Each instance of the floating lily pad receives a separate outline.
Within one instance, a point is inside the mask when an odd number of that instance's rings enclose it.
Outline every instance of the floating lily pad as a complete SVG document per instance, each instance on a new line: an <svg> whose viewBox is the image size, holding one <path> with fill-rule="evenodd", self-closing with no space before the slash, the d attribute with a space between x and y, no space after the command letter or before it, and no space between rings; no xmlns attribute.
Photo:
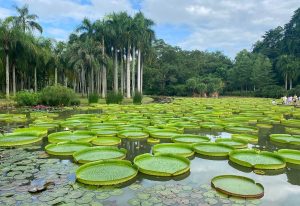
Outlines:
<svg viewBox="0 0 300 206"><path fill-rule="evenodd" d="M189 157L193 155L194 155L193 147L189 145L181 143L166 143L162 144L158 144L153 147L153 153L156 154L158 153L163 154L172 154L179 155L185 157Z"/></svg>
<svg viewBox="0 0 300 206"><path fill-rule="evenodd" d="M198 144L194 144L193 147L195 152L200 154L202 155L218 157L225 157L229 155L229 151L230 152L234 150L234 147L225 144L217 143L196 143Z"/></svg>
<svg viewBox="0 0 300 206"><path fill-rule="evenodd" d="M98 137L116 137L118 132L117 130L113 129L92 129L91 131L95 132L96 133Z"/></svg>
<svg viewBox="0 0 300 206"><path fill-rule="evenodd" d="M154 138L163 139L170 139L174 136L179 134L178 132L174 131L158 131L160 130L156 131L150 132L150 136Z"/></svg>
<svg viewBox="0 0 300 206"><path fill-rule="evenodd" d="M119 145L121 143L121 139L117 137L101 137L97 138L93 140L92 141L91 143L95 145L102 146L110 146Z"/></svg>
<svg viewBox="0 0 300 206"><path fill-rule="evenodd" d="M290 134L296 135L300 135L300 128L293 128L285 127L285 131Z"/></svg>
<svg viewBox="0 0 300 206"><path fill-rule="evenodd" d="M101 160L99 161L93 162L85 164L79 167L76 172L76 177L78 181L85 184L96 185L113 185L122 183L128 181L133 178L137 175L138 171L137 167L132 165L130 161L122 160Z"/></svg>
<svg viewBox="0 0 300 206"><path fill-rule="evenodd" d="M41 141L43 137L38 135L36 132L23 132L25 133L19 132L15 132L17 133L7 133L3 135L0 135L0 147L16 146L21 145L31 144L37 142Z"/></svg>
<svg viewBox="0 0 300 206"><path fill-rule="evenodd" d="M232 196L247 198L259 198L263 197L264 193L264 189L262 185L249 178L241 176L231 175L223 175L215 177L211 180L211 184L213 188L222 193Z"/></svg>
<svg viewBox="0 0 300 206"><path fill-rule="evenodd" d="M295 145L300 145L300 135L296 135L282 134L271 134L270 136L270 140L274 142L279 143Z"/></svg>
<svg viewBox="0 0 300 206"><path fill-rule="evenodd" d="M243 140L249 143L253 143L254 144L258 143L258 136L249 134L232 134L231 138L237 140Z"/></svg>
<svg viewBox="0 0 300 206"><path fill-rule="evenodd" d="M232 127L225 127L225 130L230 132L237 133L242 133L253 134L257 134L258 132L258 130L257 129L253 127L248 127L234 126Z"/></svg>
<svg viewBox="0 0 300 206"><path fill-rule="evenodd" d="M160 143L160 140L158 139L152 138L148 138L147 141L147 143L151 144L155 144Z"/></svg>
<svg viewBox="0 0 300 206"><path fill-rule="evenodd" d="M300 128L300 120L296 119L290 119L286 120L283 120L281 121L282 125L290 127Z"/></svg>
<svg viewBox="0 0 300 206"><path fill-rule="evenodd" d="M174 176L182 174L189 171L190 167L190 162L187 158L176 155L164 154L150 155L152 154L143 154L138 156L134 158L134 163L138 168L140 172L150 175L159 176Z"/></svg>
<svg viewBox="0 0 300 206"><path fill-rule="evenodd" d="M127 130L129 131L124 130L126 131L122 131L118 133L118 137L122 138L135 139L145 139L149 137L149 134L145 132L141 131L135 131Z"/></svg>
<svg viewBox="0 0 300 206"><path fill-rule="evenodd" d="M84 149L74 153L73 156L75 161L79 163L86 163L94 161L110 159L124 159L126 156L127 150L123 148L120 149L116 147L108 147L102 146L104 147L93 147Z"/></svg>
<svg viewBox="0 0 300 206"><path fill-rule="evenodd" d="M87 143L82 143L68 142L64 142L62 143L52 144L48 144L45 148L45 149L48 154L65 156L72 155L73 155L73 153L87 148L91 147L91 144Z"/></svg>
<svg viewBox="0 0 300 206"><path fill-rule="evenodd" d="M230 161L243 166L252 168L257 169L280 169L285 167L286 165L284 158L276 154L270 152L262 151L261 152L256 150L247 149L245 150L238 150L232 151L229 155L229 157Z"/></svg>
<svg viewBox="0 0 300 206"><path fill-rule="evenodd" d="M279 151L278 149L278 154L284 158L286 162L294 164L300 164L300 152L299 150L285 149L280 149Z"/></svg>
<svg viewBox="0 0 300 206"><path fill-rule="evenodd" d="M226 138L219 138L215 140L215 142L224 144L234 147L236 149L238 149L247 148L248 144L247 145L247 141L238 139Z"/></svg>
<svg viewBox="0 0 300 206"><path fill-rule="evenodd" d="M14 129L14 133L36 133L38 136L45 137L47 136L48 130L47 128L39 127L35 127L31 126L33 127L23 128L18 128Z"/></svg>
<svg viewBox="0 0 300 206"><path fill-rule="evenodd" d="M51 143L55 143L71 141L80 142L89 142L95 139L96 138L96 134L94 132L88 131L78 130L80 131L73 131L75 132L68 131L58 132L48 135L48 141Z"/></svg>
<svg viewBox="0 0 300 206"><path fill-rule="evenodd" d="M181 135L176 135L172 137L172 141L178 143L186 143L191 144L195 143L208 142L210 141L209 137L197 135L189 134L179 134Z"/></svg>

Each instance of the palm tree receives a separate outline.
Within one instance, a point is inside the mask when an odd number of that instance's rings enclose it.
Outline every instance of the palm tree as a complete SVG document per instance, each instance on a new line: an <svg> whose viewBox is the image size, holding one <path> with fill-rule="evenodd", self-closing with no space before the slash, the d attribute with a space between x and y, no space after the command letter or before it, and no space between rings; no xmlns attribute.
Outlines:
<svg viewBox="0 0 300 206"><path fill-rule="evenodd" d="M23 7L15 7L17 11L18 15L13 17L16 24L16 25L20 26L23 32L31 32L34 30L38 30L41 34L43 31L43 30L40 24L39 25L36 21L38 18L39 17L35 14L29 14L29 12L28 5L24 5Z"/></svg>
<svg viewBox="0 0 300 206"><path fill-rule="evenodd" d="M292 67L292 60L291 56L287 55L280 55L278 59L276 65L277 68L280 72L284 78L285 86L286 91L288 88L288 79L290 76L291 71Z"/></svg>

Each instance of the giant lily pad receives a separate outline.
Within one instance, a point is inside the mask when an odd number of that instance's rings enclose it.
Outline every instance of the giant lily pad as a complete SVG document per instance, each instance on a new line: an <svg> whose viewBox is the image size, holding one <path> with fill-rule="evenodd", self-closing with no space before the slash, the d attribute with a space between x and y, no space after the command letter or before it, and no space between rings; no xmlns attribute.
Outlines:
<svg viewBox="0 0 300 206"><path fill-rule="evenodd" d="M78 181L85 184L96 185L113 185L122 183L130 180L136 176L138 172L138 171L137 167L132 165L130 161L122 160L101 160L99 161L93 162L85 164L79 167L76 172L76 177Z"/></svg>
<svg viewBox="0 0 300 206"><path fill-rule="evenodd" d="M209 137L197 135L191 134L179 134L181 135L176 135L172 137L172 141L178 143L184 143L191 144L195 143L208 142L210 141Z"/></svg>
<svg viewBox="0 0 300 206"><path fill-rule="evenodd" d="M73 154L74 160L79 163L86 163L94 161L110 159L124 159L126 156L127 150L123 148L120 149L116 147L108 147L102 146L104 147L98 146L100 147L94 147L88 148L78 151Z"/></svg>
<svg viewBox="0 0 300 206"><path fill-rule="evenodd" d="M286 165L284 158L276 154L270 152L253 150L251 149L247 149L245 150L240 150L232 151L229 155L230 162L231 161L242 166L249 167L255 169L280 169L285 167Z"/></svg>
<svg viewBox="0 0 300 206"><path fill-rule="evenodd" d="M35 132L17 132L13 133L9 133L2 135L0 135L0 146L4 147L13 146L23 145L30 144L41 141L42 140L42 136L39 135Z"/></svg>
<svg viewBox="0 0 300 206"><path fill-rule="evenodd" d="M234 147L236 149L247 148L247 141L238 139L224 138L219 138L215 140L215 142L224 144Z"/></svg>
<svg viewBox="0 0 300 206"><path fill-rule="evenodd" d="M117 136L118 131L114 129L92 129L92 131L96 133L98 137L113 137Z"/></svg>
<svg viewBox="0 0 300 206"><path fill-rule="evenodd" d="M296 119L289 119L287 120L282 120L282 125L290 127L300 128L300 120Z"/></svg>
<svg viewBox="0 0 300 206"><path fill-rule="evenodd" d="M190 162L187 158L176 155L166 154L159 154L152 156L154 155L148 154L144 154L137 156L134 160L134 164L137 165L140 172L150 175L159 176L174 176L182 174L189 171L190 167Z"/></svg>
<svg viewBox="0 0 300 206"><path fill-rule="evenodd" d="M31 133L35 132L38 136L45 137L47 136L48 130L47 128L41 127L30 127L26 128L18 128L14 129L14 133Z"/></svg>
<svg viewBox="0 0 300 206"><path fill-rule="evenodd" d="M163 139L170 139L174 136L179 134L178 132L174 131L166 131L162 130L162 131L159 130L157 131L150 132L150 136L154 138Z"/></svg>
<svg viewBox="0 0 300 206"><path fill-rule="evenodd" d="M274 142L279 143L295 145L300 145L300 135L296 135L282 134L271 134L270 136L270 140Z"/></svg>
<svg viewBox="0 0 300 206"><path fill-rule="evenodd" d="M259 198L263 197L264 193L264 189L262 185L249 178L243 176L229 175L220 175L222 176L217 176L212 179L211 182L212 187L216 189L218 191L225 194L232 196L247 198Z"/></svg>
<svg viewBox="0 0 300 206"><path fill-rule="evenodd" d="M101 137L97 138L93 140L92 141L91 143L95 145L102 146L110 146L119 145L121 143L121 139L117 137Z"/></svg>
<svg viewBox="0 0 300 206"><path fill-rule="evenodd" d="M249 134L232 134L231 138L235 140L243 140L249 143L255 144L258 143L258 136Z"/></svg>
<svg viewBox="0 0 300 206"><path fill-rule="evenodd" d="M238 126L235 126L231 127L225 127L225 130L230 132L237 133L242 133L253 134L257 134L258 132L258 130L257 129L253 127L249 127L243 126L244 127Z"/></svg>
<svg viewBox="0 0 300 206"><path fill-rule="evenodd" d="M96 138L96 134L94 132L88 131L80 130L78 131L73 131L75 132L68 131L58 132L48 135L48 141L51 143L55 143L71 141L78 142L89 142L95 139Z"/></svg>
<svg viewBox="0 0 300 206"><path fill-rule="evenodd" d="M228 156L229 152L233 151L234 149L234 147L225 144L217 143L199 143L194 145L193 144L194 151L202 155L218 157L224 157Z"/></svg>
<svg viewBox="0 0 300 206"><path fill-rule="evenodd" d="M278 154L284 158L286 162L294 164L299 164L300 166L300 152L299 150L285 149L280 149L279 151L278 149Z"/></svg>
<svg viewBox="0 0 300 206"><path fill-rule="evenodd" d="M154 146L153 149L153 153L156 154L158 153L163 154L174 154L186 157L189 157L195 154L194 153L192 146L186 144L180 143L165 143L163 144L159 144Z"/></svg>
<svg viewBox="0 0 300 206"><path fill-rule="evenodd" d="M121 131L118 133L118 137L122 138L135 139L145 139L149 137L149 134L145 132L141 131L137 131L136 131L127 130Z"/></svg>
<svg viewBox="0 0 300 206"><path fill-rule="evenodd" d="M91 147L91 144L87 143L66 142L65 142L61 143L53 144L48 144L45 148L45 149L48 154L66 156L71 155L75 152Z"/></svg>

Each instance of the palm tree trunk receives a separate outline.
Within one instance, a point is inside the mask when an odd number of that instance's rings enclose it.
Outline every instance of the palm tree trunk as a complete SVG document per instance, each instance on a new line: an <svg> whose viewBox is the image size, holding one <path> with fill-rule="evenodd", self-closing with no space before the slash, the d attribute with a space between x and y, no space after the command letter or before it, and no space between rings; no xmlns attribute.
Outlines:
<svg viewBox="0 0 300 206"><path fill-rule="evenodd" d="M13 72L12 70L13 74L13 96L17 95L16 94L16 71L15 73L16 68L15 64L13 64L12 68Z"/></svg>
<svg viewBox="0 0 300 206"><path fill-rule="evenodd" d="M34 90L36 94L37 91L37 70L35 66L34 71Z"/></svg>
<svg viewBox="0 0 300 206"><path fill-rule="evenodd" d="M95 93L94 92L94 69L92 66L91 71L90 85L91 90L90 88L91 91L91 94Z"/></svg>
<svg viewBox="0 0 300 206"><path fill-rule="evenodd" d="M124 92L124 84L125 86L124 81L124 63L123 63L124 61L123 57L123 53L121 50L121 54L120 67L120 71L121 75L120 73L121 78L120 76L121 80L121 93L123 96Z"/></svg>
<svg viewBox="0 0 300 206"><path fill-rule="evenodd" d="M9 99L9 85L10 87L9 83L10 79L9 81L9 56L10 55L6 54L6 98Z"/></svg>
<svg viewBox="0 0 300 206"><path fill-rule="evenodd" d="M102 67L102 98L105 98L106 97L107 89L107 76L106 67L103 62ZM104 36L102 36L102 57L104 61L105 53L105 47Z"/></svg>
<svg viewBox="0 0 300 206"><path fill-rule="evenodd" d="M127 98L131 98L130 82L130 73L131 75L130 70L130 44L128 40L127 53L126 64L127 62L126 73L127 77L126 81L127 87L126 85L126 90Z"/></svg>
<svg viewBox="0 0 300 206"><path fill-rule="evenodd" d="M139 48L138 53L138 59L137 74L137 91L140 92L141 92L141 51Z"/></svg>
<svg viewBox="0 0 300 206"><path fill-rule="evenodd" d="M135 46L133 46L132 55L132 79L131 77L132 85L132 95L134 95L135 91L135 55L136 49L135 51Z"/></svg>
<svg viewBox="0 0 300 206"><path fill-rule="evenodd" d="M288 88L287 86L288 82L288 78L286 73L285 75L285 88L287 91Z"/></svg>
<svg viewBox="0 0 300 206"><path fill-rule="evenodd" d="M55 69L55 85L57 85L58 81L57 79L58 77L57 71L58 73L57 68L56 66Z"/></svg>
<svg viewBox="0 0 300 206"><path fill-rule="evenodd" d="M290 78L290 91L292 88L292 78Z"/></svg>
<svg viewBox="0 0 300 206"><path fill-rule="evenodd" d="M114 53L115 51L115 59L114 64L115 62L114 73L114 91L117 92L118 92L118 57L117 50L118 49L114 48L115 49Z"/></svg>
<svg viewBox="0 0 300 206"><path fill-rule="evenodd" d="M142 61L141 66L141 78L140 82L141 80L141 85L140 89L141 89L140 93L143 94L143 73L144 65Z"/></svg>

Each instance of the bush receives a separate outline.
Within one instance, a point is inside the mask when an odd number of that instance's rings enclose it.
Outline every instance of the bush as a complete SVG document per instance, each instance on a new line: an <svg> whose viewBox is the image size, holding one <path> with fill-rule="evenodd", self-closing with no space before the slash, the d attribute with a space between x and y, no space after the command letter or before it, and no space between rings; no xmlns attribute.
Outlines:
<svg viewBox="0 0 300 206"><path fill-rule="evenodd" d="M52 106L61 106L78 105L79 103L79 101L74 91L71 89L64 86L58 85L54 86L49 86L43 89L40 94L40 100L42 104Z"/></svg>
<svg viewBox="0 0 300 206"><path fill-rule="evenodd" d="M277 85L270 85L268 86L267 86L259 90L255 91L255 96L258 97L275 98L279 98L285 95L286 95L287 91L282 87Z"/></svg>
<svg viewBox="0 0 300 206"><path fill-rule="evenodd" d="M140 92L136 92L135 94L134 92L133 99L133 104L142 104L142 101L143 97L141 93Z"/></svg>
<svg viewBox="0 0 300 206"><path fill-rule="evenodd" d="M296 94L298 96L300 96L300 85L297 85L297 86L290 90L288 90L288 95L290 96L294 96Z"/></svg>
<svg viewBox="0 0 300 206"><path fill-rule="evenodd" d="M36 93L31 92L27 91L21 91L16 94L15 100L17 103L17 105L22 106L34 106L38 104L39 99L39 95Z"/></svg>
<svg viewBox="0 0 300 206"><path fill-rule="evenodd" d="M123 95L119 92L108 92L107 95L106 100L106 104L121 104L123 100Z"/></svg>
<svg viewBox="0 0 300 206"><path fill-rule="evenodd" d="M94 94L89 94L88 98L88 102L91 103L98 103L99 97L100 96L96 93L92 93Z"/></svg>

